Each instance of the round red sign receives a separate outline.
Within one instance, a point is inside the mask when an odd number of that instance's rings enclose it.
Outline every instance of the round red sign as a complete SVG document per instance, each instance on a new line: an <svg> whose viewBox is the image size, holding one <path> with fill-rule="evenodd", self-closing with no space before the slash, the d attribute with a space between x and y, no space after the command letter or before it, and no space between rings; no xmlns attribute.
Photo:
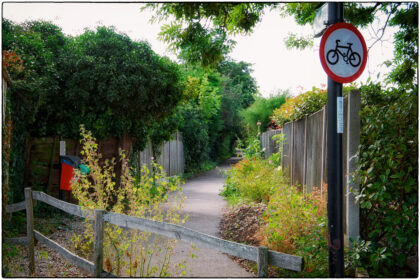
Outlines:
<svg viewBox="0 0 420 280"><path fill-rule="evenodd" d="M340 22L329 27L325 32L321 40L320 49L319 53L322 66L330 78L339 83L350 83L357 79L363 73L367 60L367 51L366 44L362 35L353 25L344 22Z"/></svg>

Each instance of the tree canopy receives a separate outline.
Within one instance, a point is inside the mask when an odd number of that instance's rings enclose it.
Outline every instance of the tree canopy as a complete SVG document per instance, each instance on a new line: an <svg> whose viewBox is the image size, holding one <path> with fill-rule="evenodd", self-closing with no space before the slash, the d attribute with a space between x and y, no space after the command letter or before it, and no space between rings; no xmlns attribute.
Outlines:
<svg viewBox="0 0 420 280"><path fill-rule="evenodd" d="M147 43L133 41L127 36L107 27L98 27L96 31L88 30L76 37L68 37L63 35L59 27L47 22L28 22L21 25L16 25L9 21L3 19L3 49L15 52L23 61L23 70L10 72L14 82L12 89L16 94L15 104L19 104L21 113L16 109L16 118L20 113L20 120L26 123L28 131L34 136L58 135L66 137L78 138L80 124L84 124L97 138L118 137L125 133L134 137L140 148L144 146L148 138L148 130L152 127L154 122L159 122L172 114L183 96L183 81L179 66L168 59L155 54Z"/></svg>
<svg viewBox="0 0 420 280"><path fill-rule="evenodd" d="M162 26L161 38L170 43L170 47L175 50L181 55L192 61L199 61L205 66L215 66L236 43L227 36L240 33L244 34L252 32L257 23L262 20L266 8L276 9L283 16L293 16L299 25L313 24L316 11L324 3L288 3L284 4L274 3L216 3L206 2L204 3L176 3L148 4L146 8L150 8L156 11L156 15L152 20L168 20L172 17L171 23ZM399 27L399 31L395 34L394 40L395 50L393 69L389 79L394 82L409 84L416 79L418 48L418 4L414 2L398 2L358 3L350 2L344 4L344 16L346 21L362 29L370 25L378 15L384 15L386 20L378 31L383 34L388 25ZM290 46L303 47L311 45L308 39L291 34L287 44Z"/></svg>

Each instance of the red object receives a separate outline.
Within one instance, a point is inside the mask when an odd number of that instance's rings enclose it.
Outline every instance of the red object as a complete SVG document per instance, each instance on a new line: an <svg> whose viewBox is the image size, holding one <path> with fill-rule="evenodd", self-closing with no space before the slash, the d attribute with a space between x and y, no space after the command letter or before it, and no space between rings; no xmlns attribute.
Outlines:
<svg viewBox="0 0 420 280"><path fill-rule="evenodd" d="M365 68L367 61L367 56L368 56L366 44L364 39L361 33L353 25L343 22L342 22L331 25L325 32L321 40L319 52L321 62L322 66L329 77L335 81L339 83L348 83L352 82L358 78L363 72ZM362 57L360 63L356 72L350 76L344 76L337 75L333 69L329 65L326 60L325 51L326 44L333 32L340 29L346 29L353 33L359 41L362 47Z"/></svg>
<svg viewBox="0 0 420 280"><path fill-rule="evenodd" d="M60 190L70 191L72 190L71 185L71 184L75 177L74 171L74 167L64 162L61 162L61 173L60 186Z"/></svg>

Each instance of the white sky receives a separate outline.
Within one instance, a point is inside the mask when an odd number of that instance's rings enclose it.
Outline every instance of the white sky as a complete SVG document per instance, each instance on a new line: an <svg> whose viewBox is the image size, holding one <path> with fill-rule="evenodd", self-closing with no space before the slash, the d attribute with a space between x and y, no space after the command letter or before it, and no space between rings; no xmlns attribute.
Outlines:
<svg viewBox="0 0 420 280"><path fill-rule="evenodd" d="M230 56L237 61L244 61L252 64L253 76L257 81L260 93L265 97L279 90L289 89L294 94L301 92L300 86L307 90L315 86L319 87L327 82L327 76L321 66L318 53L320 39L316 39L314 47L304 50L291 50L286 48L284 41L288 33L292 32L301 35L312 35L314 30L308 25L303 27L297 25L292 17L283 18L278 15L278 11L267 12L261 21L250 36L234 36L237 44ZM3 17L18 23L28 20L47 20L61 27L65 34L74 36L83 33L85 28L92 29L99 25L114 26L118 32L126 33L133 40L144 40L150 43L154 51L159 54L168 56L175 61L175 56L167 50L167 45L157 39L157 35L160 31L160 23L151 24L149 21L152 15L150 11L140 12L141 3L25 3L3 3ZM393 47L392 30L388 28L385 36L387 40L384 44L378 43L370 50L367 67L357 82L365 82L370 73L372 80L377 80L377 73L385 74L390 71L384 67L378 67L382 62L392 58ZM372 30L361 30L369 47L372 42Z"/></svg>

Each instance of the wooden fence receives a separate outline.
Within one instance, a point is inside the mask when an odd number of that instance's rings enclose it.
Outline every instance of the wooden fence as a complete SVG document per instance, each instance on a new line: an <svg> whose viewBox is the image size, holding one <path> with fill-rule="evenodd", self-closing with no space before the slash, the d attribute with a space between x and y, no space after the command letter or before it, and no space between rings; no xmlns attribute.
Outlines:
<svg viewBox="0 0 420 280"><path fill-rule="evenodd" d="M303 261L302 257L295 256L269 250L265 247L255 247L225 240L189 229L182 226L135 217L126 215L109 212L102 210L84 210L79 206L59 200L42 192L33 191L29 188L25 188L25 201L15 204L6 206L6 212L11 213L22 210L26 210L27 222L27 237L6 239L6 242L14 244L23 244L28 247L29 263L29 270L32 277L35 271L34 248L34 241L37 240L61 254L65 259L82 268L92 273L93 277L117 277L103 270L103 245L104 223L107 222L122 227L141 230L184 241L193 243L201 247L213 249L235 256L257 262L258 272L258 277L268 277L268 264L294 271L301 271L303 268ZM40 233L34 229L33 199L44 202L65 212L84 218L95 215L94 263L87 260L76 255Z"/></svg>
<svg viewBox="0 0 420 280"><path fill-rule="evenodd" d="M82 148L81 144L75 140L66 138L61 140L57 135L56 137L45 137L41 138L27 137L26 141L25 156L25 164L24 187L39 185L46 186L48 193L55 197L59 197L60 167L60 156L59 158L60 141L65 141L65 155L73 155L81 157L80 153ZM160 157L156 159L159 164L162 165L166 173L170 176L180 174L184 172L184 157L182 137L179 132L173 136L173 140L164 143L161 148ZM130 152L132 145L132 140L129 136L125 135L119 139L113 138L98 141L98 152L102 154L101 162L106 160L104 159L118 158L118 152L120 148ZM152 154L150 142L144 150L136 155L137 163L141 165L144 164L150 165ZM117 160L116 172L118 182L120 171L120 164Z"/></svg>
<svg viewBox="0 0 420 280"><path fill-rule="evenodd" d="M281 130L269 131L262 134L261 140L263 149L265 149L265 156L268 157L273 153L278 151L272 136L279 133L285 133L285 141L283 145L282 169L289 175L291 184L302 186L303 191L310 192L315 185L323 191L324 186L327 182L327 139L326 135L327 127L327 109L325 105L323 109L302 119L285 124ZM348 242L350 238L355 239L359 234L359 205L351 191L352 190L359 190L359 184L352 177L357 168L356 163L356 157L358 146L360 143L360 91L356 90L352 90L344 100L344 122L343 145L343 185L344 218L344 222L345 241Z"/></svg>
<svg viewBox="0 0 420 280"><path fill-rule="evenodd" d="M173 139L164 143L160 149L160 156L156 159L157 163L163 167L167 175L171 176L179 174L184 173L184 151L183 147L182 136L180 132L177 132L173 137ZM152 150L151 143L149 142L144 150L136 155L137 157L137 163L140 167L141 165L146 164L150 170L151 159L153 155Z"/></svg>

